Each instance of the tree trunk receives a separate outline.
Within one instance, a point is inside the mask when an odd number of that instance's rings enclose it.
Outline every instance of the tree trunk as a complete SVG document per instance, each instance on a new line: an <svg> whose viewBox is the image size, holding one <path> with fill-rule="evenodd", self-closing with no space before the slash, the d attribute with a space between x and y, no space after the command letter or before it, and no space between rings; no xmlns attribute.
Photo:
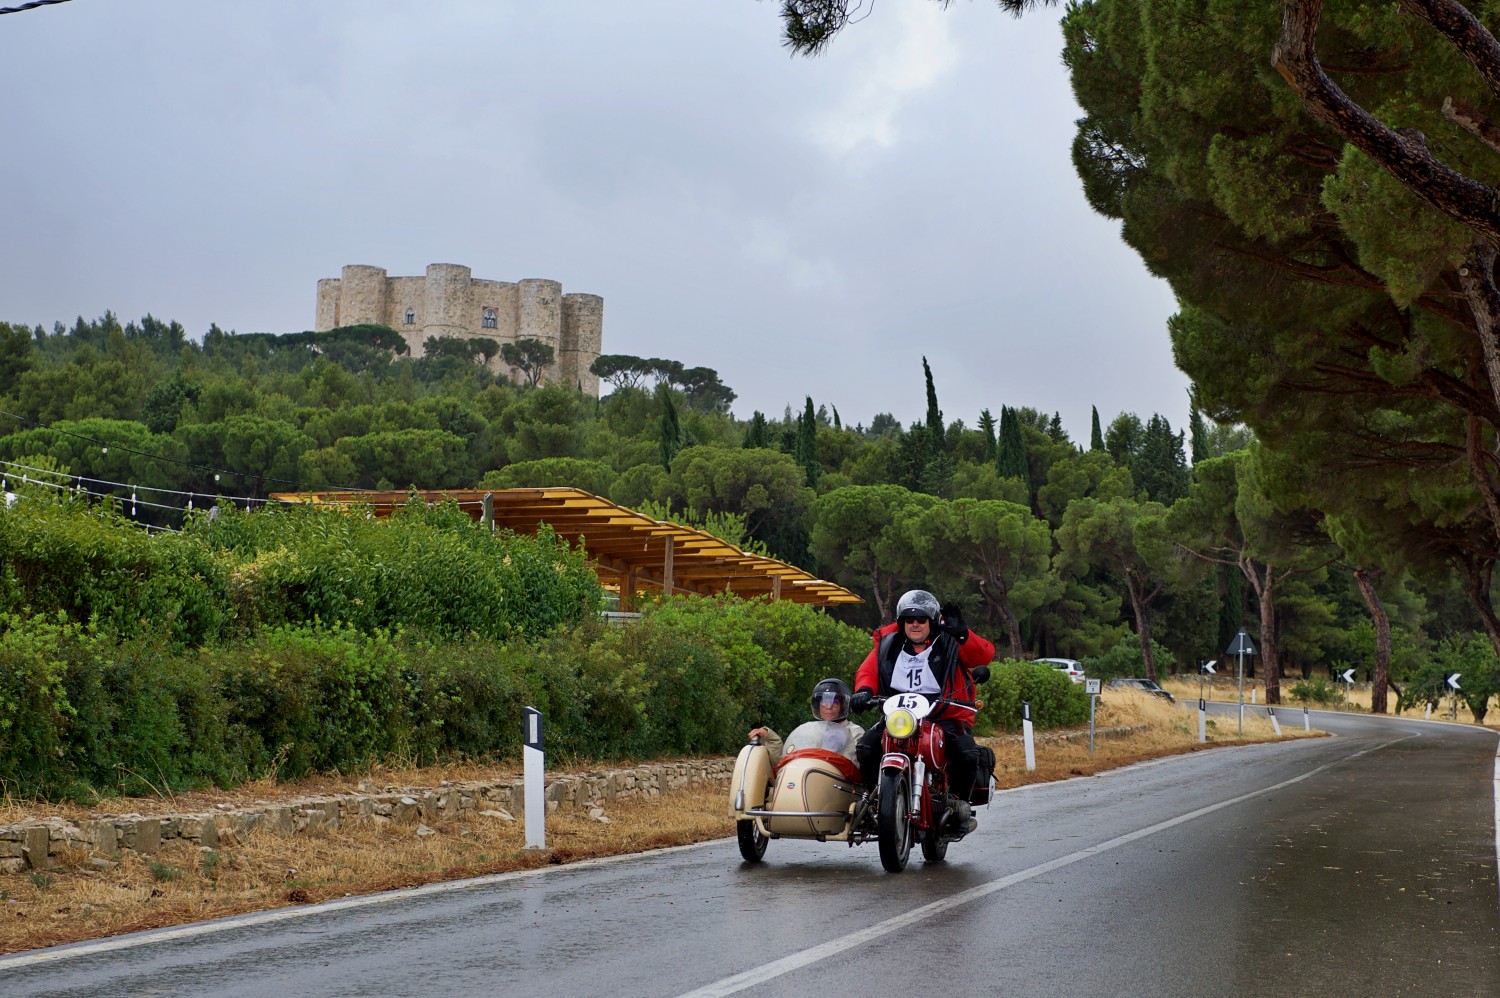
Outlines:
<svg viewBox="0 0 1500 998"><path fill-rule="evenodd" d="M1151 645L1149 621L1147 611L1147 605L1152 597L1143 598L1131 573L1127 570L1123 573L1135 620L1142 651L1146 674L1145 678L1155 682L1157 678Z"/></svg>
<svg viewBox="0 0 1500 998"><path fill-rule="evenodd" d="M1265 567L1265 576L1263 580L1249 555L1242 555L1239 563L1242 571L1256 593L1259 609L1260 649L1261 665L1266 691L1266 704L1278 706L1281 702L1279 683L1279 665L1276 653L1274 599L1275 568L1267 563Z"/></svg>
<svg viewBox="0 0 1500 998"><path fill-rule="evenodd" d="M882 623L891 618L887 610L888 602L884 595L880 573L878 565L872 564L870 570L873 597L876 603L879 618Z"/></svg>
<svg viewBox="0 0 1500 998"><path fill-rule="evenodd" d="M1387 697L1392 644L1389 617L1375 589L1374 580L1379 573L1366 568L1355 568L1353 575L1371 616L1375 630L1375 639L1372 699L1371 713L1387 713Z"/></svg>
<svg viewBox="0 0 1500 998"><path fill-rule="evenodd" d="M981 579L978 587L986 602L1002 619L1006 624L1011 658L1022 659L1021 642L1018 619L1004 600L996 599L991 593L985 581Z"/></svg>
<svg viewBox="0 0 1500 998"><path fill-rule="evenodd" d="M1500 656L1500 625L1490 600L1490 587L1493 562L1485 561L1471 555L1463 558L1456 558L1464 578L1465 590L1471 605L1479 616L1497 656Z"/></svg>

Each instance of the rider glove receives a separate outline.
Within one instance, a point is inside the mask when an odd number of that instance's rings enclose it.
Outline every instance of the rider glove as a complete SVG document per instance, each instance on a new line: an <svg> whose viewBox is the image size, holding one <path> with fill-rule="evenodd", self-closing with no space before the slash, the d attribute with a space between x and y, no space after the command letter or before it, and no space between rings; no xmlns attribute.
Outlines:
<svg viewBox="0 0 1500 998"><path fill-rule="evenodd" d="M968 630L963 618L961 608L954 603L941 607L941 615L938 627L956 639L961 644L967 640Z"/></svg>
<svg viewBox="0 0 1500 998"><path fill-rule="evenodd" d="M850 700L850 711L856 714L862 714L870 710L874 699L874 693L867 689L860 689L853 694Z"/></svg>

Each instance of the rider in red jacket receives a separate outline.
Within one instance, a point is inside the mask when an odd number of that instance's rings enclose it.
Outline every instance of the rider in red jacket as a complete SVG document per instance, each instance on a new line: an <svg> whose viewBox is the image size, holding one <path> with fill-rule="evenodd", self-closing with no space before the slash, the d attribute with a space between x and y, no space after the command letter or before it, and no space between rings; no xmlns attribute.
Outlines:
<svg viewBox="0 0 1500 998"><path fill-rule="evenodd" d="M976 692L974 670L994 660L994 644L966 627L956 606L942 607L931 593L915 589L904 594L897 603L897 620L875 631L874 646L856 672L851 708L857 713L870 709L873 698L900 692L918 692L935 699L941 696L973 704ZM973 826L968 802L978 768L978 752L971 732L976 708L962 704L944 704L933 716L946 734L949 787L956 799L954 813L961 826ZM884 727L883 720L872 726L858 742L856 754L866 788L873 789L878 775Z"/></svg>

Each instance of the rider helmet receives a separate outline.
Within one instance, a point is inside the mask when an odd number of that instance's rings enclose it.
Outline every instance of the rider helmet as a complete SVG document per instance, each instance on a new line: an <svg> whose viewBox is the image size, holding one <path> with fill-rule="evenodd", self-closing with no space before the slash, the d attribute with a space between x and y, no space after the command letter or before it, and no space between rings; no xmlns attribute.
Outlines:
<svg viewBox="0 0 1500 998"><path fill-rule="evenodd" d="M813 719L818 720L830 720L822 715L819 708L826 703L837 704L838 714L833 720L843 721L848 718L850 711L850 689L842 680L828 678L815 685L810 701Z"/></svg>
<svg viewBox="0 0 1500 998"><path fill-rule="evenodd" d="M935 625L941 612L939 602L932 593L922 590L911 590L902 595L898 601L896 615L898 620L924 616Z"/></svg>

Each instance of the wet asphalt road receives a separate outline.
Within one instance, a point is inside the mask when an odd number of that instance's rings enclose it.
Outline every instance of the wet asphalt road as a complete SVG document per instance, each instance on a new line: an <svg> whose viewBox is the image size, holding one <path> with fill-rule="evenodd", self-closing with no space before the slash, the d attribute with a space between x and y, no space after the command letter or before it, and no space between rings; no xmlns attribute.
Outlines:
<svg viewBox="0 0 1500 998"><path fill-rule="evenodd" d="M1497 881L1496 735L1474 728L1314 712L1314 723L1340 737L1179 756L1096 777L1005 793L980 816L980 831L950 848L948 863L886 875L874 847L773 840L763 865L743 865L732 840L623 859L276 913L0 958L0 995L355 995L444 994L604 995L916 993L1028 995L1259 995L1287 991L1337 996L1500 995L1500 885Z"/></svg>

